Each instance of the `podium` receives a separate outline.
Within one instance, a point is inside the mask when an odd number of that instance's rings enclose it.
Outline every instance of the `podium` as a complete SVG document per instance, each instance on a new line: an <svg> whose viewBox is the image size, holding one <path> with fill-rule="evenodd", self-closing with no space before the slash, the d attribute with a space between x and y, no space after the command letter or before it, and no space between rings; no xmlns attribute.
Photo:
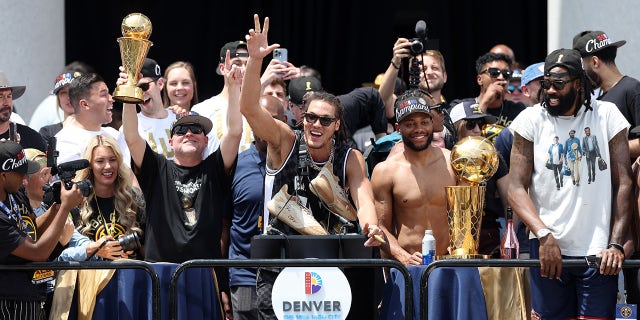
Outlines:
<svg viewBox="0 0 640 320"><path fill-rule="evenodd" d="M251 259L304 259L308 258L323 259L367 259L380 258L378 247L363 247L367 237L355 234L342 235L313 236L303 235L257 235L252 238L250 255ZM381 268L355 267L340 267L349 281L352 295L352 304L349 314L346 319L378 319L377 306L382 297L382 289L384 285L384 281Z"/></svg>
<svg viewBox="0 0 640 320"><path fill-rule="evenodd" d="M252 238L250 257L253 259L303 259L307 258L330 259L370 259L378 257L377 250L373 247L364 247L363 243L367 240L366 236L355 234L341 235L314 236L304 235L257 235Z"/></svg>

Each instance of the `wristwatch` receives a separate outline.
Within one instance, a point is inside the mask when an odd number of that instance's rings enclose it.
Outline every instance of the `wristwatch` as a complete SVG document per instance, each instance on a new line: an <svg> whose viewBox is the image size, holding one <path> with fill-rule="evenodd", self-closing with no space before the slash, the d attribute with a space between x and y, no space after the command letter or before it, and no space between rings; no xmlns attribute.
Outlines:
<svg viewBox="0 0 640 320"><path fill-rule="evenodd" d="M539 240L550 234L552 232L549 229L545 228L541 229L540 228L536 234L536 236Z"/></svg>

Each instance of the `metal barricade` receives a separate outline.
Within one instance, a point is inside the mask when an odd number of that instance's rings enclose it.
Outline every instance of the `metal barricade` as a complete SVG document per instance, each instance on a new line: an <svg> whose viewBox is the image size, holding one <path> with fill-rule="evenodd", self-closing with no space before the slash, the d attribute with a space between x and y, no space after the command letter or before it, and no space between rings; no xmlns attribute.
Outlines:
<svg viewBox="0 0 640 320"><path fill-rule="evenodd" d="M428 319L428 278L433 270L440 267L540 267L540 261L537 259L451 259L449 260L438 260L429 265L423 272L420 281L420 301L421 305L420 312L420 319L424 320ZM562 264L563 268L568 267L588 267L586 259L563 259ZM626 260L623 264L622 268L636 268L640 267L640 260Z"/></svg>
<svg viewBox="0 0 640 320"><path fill-rule="evenodd" d="M192 260L182 263L173 273L170 282L170 319L174 320L177 319L178 299L178 279L183 271L188 268L239 267L388 267L398 269L403 275L405 279L405 317L410 320L413 316L413 286L409 272L405 266L396 260L382 259L251 259L241 260L213 259L211 260Z"/></svg>
<svg viewBox="0 0 640 320"><path fill-rule="evenodd" d="M160 319L160 282L159 277L155 271L148 263L141 261L128 260L126 261L96 261L78 262L74 261L64 262L35 262L18 265L0 265L0 271L9 270L13 271L20 270L38 270L42 269L61 270L114 269L142 269L150 276L152 288L152 319Z"/></svg>

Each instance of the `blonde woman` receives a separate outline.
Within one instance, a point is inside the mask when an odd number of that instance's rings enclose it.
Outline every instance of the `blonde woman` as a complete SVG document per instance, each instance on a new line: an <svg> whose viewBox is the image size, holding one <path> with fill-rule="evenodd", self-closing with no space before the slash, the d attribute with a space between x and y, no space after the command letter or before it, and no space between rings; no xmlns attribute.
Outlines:
<svg viewBox="0 0 640 320"><path fill-rule="evenodd" d="M89 160L91 166L80 171L77 176L78 180L87 179L93 184L93 193L85 199L80 214L81 220L77 227L78 231L95 242L103 236L110 236L117 240L121 235L125 239L120 241L124 247L124 252L119 242L115 241L106 242L98 252L100 257L127 258L136 251L136 256L142 252L136 248L139 244L138 240L142 240L143 229L140 225L145 207L144 198L139 188L133 186L131 176L123 161L122 153L116 141L108 136L98 135L91 139L83 154L83 158Z"/></svg>
<svg viewBox="0 0 640 320"><path fill-rule="evenodd" d="M173 63L166 68L164 77L166 81L165 89L163 91L163 99L165 107L173 106L177 105L186 111L191 110L191 107L198 103L197 84L193 65L190 62L178 61Z"/></svg>

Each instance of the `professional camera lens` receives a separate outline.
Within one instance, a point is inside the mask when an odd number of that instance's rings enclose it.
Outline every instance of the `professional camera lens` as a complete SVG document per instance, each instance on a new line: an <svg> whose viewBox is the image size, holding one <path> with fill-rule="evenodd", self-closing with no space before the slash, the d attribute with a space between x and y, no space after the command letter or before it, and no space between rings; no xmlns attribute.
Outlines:
<svg viewBox="0 0 640 320"><path fill-rule="evenodd" d="M418 55L424 52L424 46L422 42L418 39L414 39L411 43L411 45L410 49L412 54L414 55Z"/></svg>
<svg viewBox="0 0 640 320"><path fill-rule="evenodd" d="M123 251L134 251L140 248L141 244L138 236L135 232L130 234L122 235L118 237L118 241Z"/></svg>
<svg viewBox="0 0 640 320"><path fill-rule="evenodd" d="M89 180L85 179L86 180L83 180L76 182L76 184L84 197L86 197L90 195L92 191L93 188L91 183Z"/></svg>

